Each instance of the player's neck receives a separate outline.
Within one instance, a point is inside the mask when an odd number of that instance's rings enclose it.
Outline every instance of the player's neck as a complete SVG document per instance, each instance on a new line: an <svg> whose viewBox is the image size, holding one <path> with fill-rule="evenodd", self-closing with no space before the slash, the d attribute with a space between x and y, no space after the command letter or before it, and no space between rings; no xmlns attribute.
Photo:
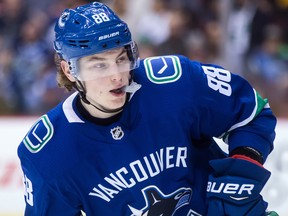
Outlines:
<svg viewBox="0 0 288 216"><path fill-rule="evenodd" d="M81 103L81 99L78 97L76 101L76 106L78 111L83 118L96 124L105 126L110 125L117 121L121 118L122 113L121 112L117 114L107 118L99 118L91 115L85 107L84 109L84 104Z"/></svg>
<svg viewBox="0 0 288 216"><path fill-rule="evenodd" d="M85 110L92 116L98 118L104 119L109 118L116 115L122 111L122 110L115 112L110 112L112 113L108 112L103 112L96 108L92 105L91 104L87 104L81 100L81 103ZM101 109L103 109L102 107Z"/></svg>

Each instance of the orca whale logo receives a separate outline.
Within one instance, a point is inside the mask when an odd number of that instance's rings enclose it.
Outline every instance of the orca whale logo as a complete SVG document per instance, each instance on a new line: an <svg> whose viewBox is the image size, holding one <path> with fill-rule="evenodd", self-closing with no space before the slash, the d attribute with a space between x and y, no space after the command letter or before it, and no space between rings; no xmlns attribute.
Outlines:
<svg viewBox="0 0 288 216"><path fill-rule="evenodd" d="M146 206L140 210L137 209L130 206L129 207L132 213L131 216L173 216L176 211L183 206L189 204L190 200L192 196L192 189L190 188L181 188L168 195L163 194L160 189L155 186L150 186L143 189L142 188L142 192L144 196L146 204Z"/></svg>

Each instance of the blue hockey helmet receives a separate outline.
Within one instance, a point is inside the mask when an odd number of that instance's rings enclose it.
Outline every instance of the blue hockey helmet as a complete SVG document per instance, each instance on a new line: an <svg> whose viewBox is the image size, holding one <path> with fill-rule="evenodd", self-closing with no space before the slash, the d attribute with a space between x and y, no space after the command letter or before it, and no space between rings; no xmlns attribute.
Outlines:
<svg viewBox="0 0 288 216"><path fill-rule="evenodd" d="M77 70L77 60L82 57L104 52L116 48L125 47L127 51L127 54L131 63L130 69L132 70L138 66L138 62L139 56L137 47L135 43L132 39L130 31L126 23L121 20L108 6L98 2L94 2L72 9L65 9L55 25L55 35L54 48L60 57L70 63L71 72L76 76Z"/></svg>

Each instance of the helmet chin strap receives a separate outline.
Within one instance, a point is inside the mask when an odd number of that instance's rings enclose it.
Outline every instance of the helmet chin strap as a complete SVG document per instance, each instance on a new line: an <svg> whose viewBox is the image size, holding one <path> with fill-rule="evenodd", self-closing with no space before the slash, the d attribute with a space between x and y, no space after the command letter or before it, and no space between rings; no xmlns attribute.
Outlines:
<svg viewBox="0 0 288 216"><path fill-rule="evenodd" d="M129 100L130 96L130 94L128 91L127 94L126 99L124 105L116 109L114 109L110 110L101 108L92 103L87 99L86 95L86 91L84 86L80 80L76 79L76 85L75 83L74 87L79 93L81 100L85 103L92 106L98 110L105 113L114 113L118 112L122 110ZM78 83L78 87L77 85ZM92 100L91 98L90 100Z"/></svg>

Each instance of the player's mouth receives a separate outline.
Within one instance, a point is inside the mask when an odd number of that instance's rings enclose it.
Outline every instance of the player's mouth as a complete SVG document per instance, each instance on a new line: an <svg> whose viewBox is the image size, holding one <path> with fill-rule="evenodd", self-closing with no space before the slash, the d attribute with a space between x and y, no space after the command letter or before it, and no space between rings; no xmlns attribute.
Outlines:
<svg viewBox="0 0 288 216"><path fill-rule="evenodd" d="M125 95L126 91L125 93L125 86L122 86L122 87L110 90L110 93L114 96L119 97Z"/></svg>

